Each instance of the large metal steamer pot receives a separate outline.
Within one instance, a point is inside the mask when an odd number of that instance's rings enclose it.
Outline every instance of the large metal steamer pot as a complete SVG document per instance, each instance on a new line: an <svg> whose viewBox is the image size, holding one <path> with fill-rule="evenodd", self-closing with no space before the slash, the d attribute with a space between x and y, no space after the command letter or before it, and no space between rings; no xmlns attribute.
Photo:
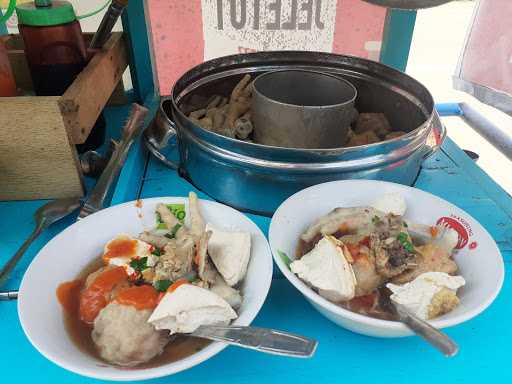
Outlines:
<svg viewBox="0 0 512 384"><path fill-rule="evenodd" d="M414 183L424 159L438 149L445 136L445 130L434 107L433 99L427 89L411 77L384 65L360 58L325 53L290 51L279 51L228 56L206 62L189 70L174 85L171 96L162 100L161 112L170 130L176 129L180 156L178 167L181 173L197 187L215 199L238 209L270 216L287 197L306 187L328 181L344 179L369 179L384 180L410 185ZM261 145L228 138L208 131L192 123L180 109L180 105L189 101L193 94L211 95L220 93L227 95L244 74L249 73L255 76L268 71L291 68L312 70L330 73L348 80L354 84L358 91L356 107L360 112L384 112L394 129L409 132L402 137L375 144L349 148L329 149L294 149ZM173 165L166 159L168 165Z"/></svg>

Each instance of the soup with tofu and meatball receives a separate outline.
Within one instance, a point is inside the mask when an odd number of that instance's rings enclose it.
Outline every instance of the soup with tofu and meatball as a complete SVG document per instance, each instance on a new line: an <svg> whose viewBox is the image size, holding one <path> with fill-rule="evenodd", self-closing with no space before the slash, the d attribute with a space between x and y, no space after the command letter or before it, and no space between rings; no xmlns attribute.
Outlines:
<svg viewBox="0 0 512 384"><path fill-rule="evenodd" d="M205 340L187 336L202 325L226 325L238 317L237 312L244 298L239 286L245 277L251 254L251 237L249 233L226 231L205 222L200 211L199 202L195 193L189 193L189 226L184 223L185 210L176 211L176 207L159 204L156 209L157 223L155 229L135 236L121 234L107 243L102 254L90 263L75 280L62 283L57 289L57 297L62 306L65 325L71 339L82 351L90 354L107 363L124 367L148 368L157 366L182 359L204 348L209 342Z"/></svg>
<svg viewBox="0 0 512 384"><path fill-rule="evenodd" d="M457 292L465 283L464 277L457 275L458 267L453 257L458 240L458 232L443 225L428 225L409 222L403 217L406 210L405 199L396 195L384 195L370 206L336 208L310 225L300 237L296 257L290 264L290 270L324 298L356 313L386 320L394 320L394 314L385 303L390 299L395 306L401 306L424 320L430 320L453 310L459 303Z"/></svg>

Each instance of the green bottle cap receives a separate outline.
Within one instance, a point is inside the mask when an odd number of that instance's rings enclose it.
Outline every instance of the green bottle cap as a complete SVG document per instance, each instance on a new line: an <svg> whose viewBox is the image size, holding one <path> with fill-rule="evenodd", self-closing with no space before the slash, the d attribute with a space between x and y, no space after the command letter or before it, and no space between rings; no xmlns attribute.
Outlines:
<svg viewBox="0 0 512 384"><path fill-rule="evenodd" d="M22 25L37 26L51 26L69 23L76 20L76 15L74 10L72 4L66 1L36 0L32 3L24 3L16 6L16 11L18 19L18 23Z"/></svg>

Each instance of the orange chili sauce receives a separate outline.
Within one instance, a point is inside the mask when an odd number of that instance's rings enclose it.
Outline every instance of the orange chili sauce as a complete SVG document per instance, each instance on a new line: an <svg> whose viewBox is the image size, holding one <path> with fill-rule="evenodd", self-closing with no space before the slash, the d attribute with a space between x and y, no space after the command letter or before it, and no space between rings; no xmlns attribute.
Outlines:
<svg viewBox="0 0 512 384"><path fill-rule="evenodd" d="M180 279L176 281L172 284L172 285L168 287L167 292L170 293L174 292L176 289L182 285L187 284L189 284L189 281L186 279Z"/></svg>
<svg viewBox="0 0 512 384"><path fill-rule="evenodd" d="M63 307L66 311L74 313L78 311L79 305L79 298L83 283L82 279L78 279L72 281L66 282L59 285L56 292L58 300Z"/></svg>
<svg viewBox="0 0 512 384"><path fill-rule="evenodd" d="M110 293L116 285L126 280L127 276L126 271L124 267L119 266L101 273L95 279L87 288L82 291L79 302L79 310L82 321L92 324L99 312L108 304L106 295Z"/></svg>
<svg viewBox="0 0 512 384"><path fill-rule="evenodd" d="M137 247L137 240L133 239L127 239L117 239L113 240L109 243L107 247L107 252L103 256L104 261L108 262L109 259L119 257L121 256L126 257L131 257L135 256L136 251Z"/></svg>
<svg viewBox="0 0 512 384"><path fill-rule="evenodd" d="M126 288L121 290L117 295L115 299L119 304L128 305L134 306L137 310L152 309L157 306L159 293L156 289L149 285L142 285L140 286L135 286Z"/></svg>

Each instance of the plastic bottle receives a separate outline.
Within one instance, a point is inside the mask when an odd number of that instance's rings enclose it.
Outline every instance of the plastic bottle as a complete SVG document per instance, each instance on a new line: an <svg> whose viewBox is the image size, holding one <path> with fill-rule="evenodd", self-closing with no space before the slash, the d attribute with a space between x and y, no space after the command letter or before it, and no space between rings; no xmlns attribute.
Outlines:
<svg viewBox="0 0 512 384"><path fill-rule="evenodd" d="M37 0L33 2L20 4L15 7L18 18L18 26L25 45L25 53L30 70L35 93L40 96L58 96L63 94L87 64L87 51L81 28L72 5L66 1ZM105 134L105 121L103 115L100 115L87 140L84 144L77 146L79 152L95 148L103 143Z"/></svg>

